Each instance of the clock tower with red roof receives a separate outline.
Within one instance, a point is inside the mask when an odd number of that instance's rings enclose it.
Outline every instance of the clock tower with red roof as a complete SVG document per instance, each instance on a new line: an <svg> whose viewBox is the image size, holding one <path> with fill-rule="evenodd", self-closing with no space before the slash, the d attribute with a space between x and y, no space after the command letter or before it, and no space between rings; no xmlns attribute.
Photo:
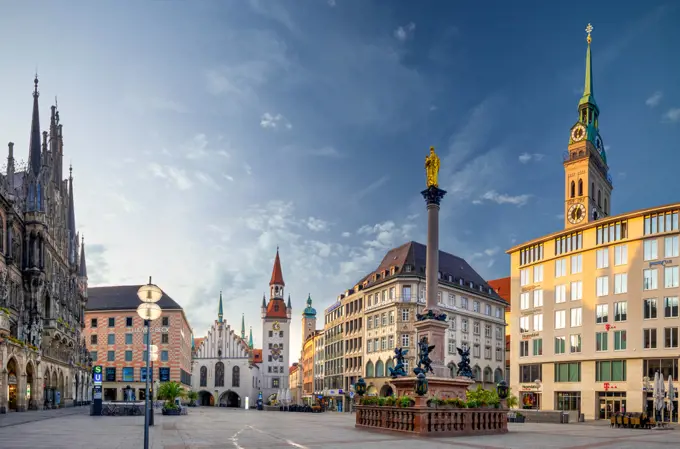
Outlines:
<svg viewBox="0 0 680 449"><path fill-rule="evenodd" d="M263 325L262 383L261 388L265 403L271 402L280 390L289 388L289 354L290 326L292 311L290 295L286 304L284 297L285 283L283 277L279 252L277 247L269 288L269 300L263 295L261 310Z"/></svg>

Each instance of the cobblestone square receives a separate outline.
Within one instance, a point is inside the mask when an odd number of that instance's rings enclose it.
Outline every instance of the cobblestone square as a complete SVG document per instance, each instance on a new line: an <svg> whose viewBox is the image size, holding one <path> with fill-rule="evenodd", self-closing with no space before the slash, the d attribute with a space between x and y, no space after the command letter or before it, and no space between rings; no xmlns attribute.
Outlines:
<svg viewBox="0 0 680 449"><path fill-rule="evenodd" d="M507 435L434 439L424 440L406 435L377 433L355 430L354 415L330 413L321 414L244 411L236 409L202 407L191 409L188 415L167 417L156 414L156 425L151 428L151 449L209 449L226 448L243 449L266 448L335 448L354 449L358 443L363 448L378 448L405 449L417 444L427 444L427 448L503 448L536 449L550 448L567 449L606 448L629 449L680 446L680 433L676 430L653 430L613 429L604 423L595 422L565 425L551 424L510 424L510 431ZM143 417L89 417L86 408L0 415L0 449L46 448L130 449L143 448Z"/></svg>

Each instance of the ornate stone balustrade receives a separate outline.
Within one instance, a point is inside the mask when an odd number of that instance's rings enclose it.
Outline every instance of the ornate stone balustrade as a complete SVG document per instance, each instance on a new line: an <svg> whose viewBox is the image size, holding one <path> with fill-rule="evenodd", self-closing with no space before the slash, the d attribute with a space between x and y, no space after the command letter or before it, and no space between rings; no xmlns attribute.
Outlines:
<svg viewBox="0 0 680 449"><path fill-rule="evenodd" d="M381 406L365 406L361 405L356 407L356 422L355 427L370 430L403 432L426 436L438 436L445 437L507 433L507 409L473 409L451 408L432 408L420 406L406 408Z"/></svg>

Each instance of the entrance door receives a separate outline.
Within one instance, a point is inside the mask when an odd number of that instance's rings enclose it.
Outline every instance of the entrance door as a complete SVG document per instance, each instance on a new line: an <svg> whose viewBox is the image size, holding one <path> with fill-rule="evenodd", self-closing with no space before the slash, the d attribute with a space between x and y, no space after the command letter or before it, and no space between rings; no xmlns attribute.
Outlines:
<svg viewBox="0 0 680 449"><path fill-rule="evenodd" d="M625 412L625 399L615 398L600 398L600 419L609 419L613 414Z"/></svg>
<svg viewBox="0 0 680 449"><path fill-rule="evenodd" d="M15 411L17 410L17 388L16 384L10 384L9 387L8 408Z"/></svg>

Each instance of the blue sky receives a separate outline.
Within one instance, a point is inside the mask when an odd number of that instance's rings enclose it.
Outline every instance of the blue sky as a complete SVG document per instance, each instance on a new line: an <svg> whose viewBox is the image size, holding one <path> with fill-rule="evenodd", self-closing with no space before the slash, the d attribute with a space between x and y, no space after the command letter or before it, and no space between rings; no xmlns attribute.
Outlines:
<svg viewBox="0 0 680 449"><path fill-rule="evenodd" d="M423 161L431 144L443 158L439 184L449 192L442 205L441 249L466 257L486 279L508 275L509 262L504 249L562 227L562 159L583 86L586 23L593 23L594 90L601 111L600 125L614 182L612 213L678 201L677 163L680 132L680 58L680 7L673 2L589 3L587 9L544 2L482 2L337 0L225 1L191 2L18 2L5 5L0 21L1 86L0 139L15 142L17 157L27 159L33 71L39 69L43 128L55 95L59 98L67 162L73 161L78 225L86 239L91 285L143 283L148 275L184 306L198 337L215 317L220 289L224 290L227 320L239 326L241 312L253 327L256 343L261 340L259 307L268 282L276 246L280 245L284 275L294 308L292 343L297 347L301 309L309 292L320 314L340 293L377 265L387 249L412 239L424 242L425 206L419 192L425 185Z"/></svg>

